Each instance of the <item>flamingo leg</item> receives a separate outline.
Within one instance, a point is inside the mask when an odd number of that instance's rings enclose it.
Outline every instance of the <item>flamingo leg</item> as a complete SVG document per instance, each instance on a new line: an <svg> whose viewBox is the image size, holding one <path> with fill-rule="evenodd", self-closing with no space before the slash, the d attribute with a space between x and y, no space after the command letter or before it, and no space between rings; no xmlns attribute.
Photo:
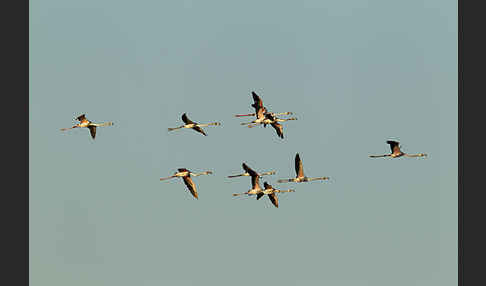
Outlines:
<svg viewBox="0 0 486 286"><path fill-rule="evenodd" d="M201 127L211 126L216 125L216 126L221 125L219 122L212 122L214 123L202 124L196 124L196 126Z"/></svg>
<svg viewBox="0 0 486 286"><path fill-rule="evenodd" d="M297 120L297 118L293 117L294 118L282 119L278 118L274 121L279 122L283 122L293 120Z"/></svg>
<svg viewBox="0 0 486 286"><path fill-rule="evenodd" d="M323 180L329 180L329 177L319 177L315 178L308 178L308 181Z"/></svg>
<svg viewBox="0 0 486 286"><path fill-rule="evenodd" d="M231 195L233 196L238 196L248 194L247 192L243 193L237 193Z"/></svg>
<svg viewBox="0 0 486 286"><path fill-rule="evenodd" d="M404 154L404 156L409 157L425 157L428 155L426 154L421 153L419 154Z"/></svg>
<svg viewBox="0 0 486 286"><path fill-rule="evenodd" d="M255 116L257 114L254 113L250 113L252 114L247 114L235 115L235 117L251 116Z"/></svg>
<svg viewBox="0 0 486 286"><path fill-rule="evenodd" d="M369 157L373 158L388 157L392 155L390 154L386 154L384 155L370 155Z"/></svg>
<svg viewBox="0 0 486 286"><path fill-rule="evenodd" d="M260 174L260 178L262 176L268 175L272 175L276 173L276 171L268 171L270 172L265 172Z"/></svg>
<svg viewBox="0 0 486 286"><path fill-rule="evenodd" d="M280 179L276 181L279 183L293 182L295 180L293 179Z"/></svg>
<svg viewBox="0 0 486 286"><path fill-rule="evenodd" d="M291 192L295 192L295 190L291 189L287 190L274 190L275 193L280 193Z"/></svg>
<svg viewBox="0 0 486 286"><path fill-rule="evenodd" d="M229 178L233 178L243 176L245 176L245 174L241 174L237 175L233 175L227 176Z"/></svg>
<svg viewBox="0 0 486 286"><path fill-rule="evenodd" d="M98 127L107 126L111 126L115 124L112 122L106 122L104 123L91 123L90 125Z"/></svg>
<svg viewBox="0 0 486 286"><path fill-rule="evenodd" d="M297 120L297 118L282 119L278 118L272 121L271 120L267 120L260 122L254 122L245 123L241 123L241 125L248 125L249 128L252 128L262 124L270 124L278 122L283 122L291 120Z"/></svg>
<svg viewBox="0 0 486 286"><path fill-rule="evenodd" d="M191 173L191 175L195 177L198 176L203 175L212 174L212 171L204 171L206 172L196 173Z"/></svg>
<svg viewBox="0 0 486 286"><path fill-rule="evenodd" d="M282 113L269 113L273 116L282 115L291 115L294 113L290 112L284 112Z"/></svg>
<svg viewBox="0 0 486 286"><path fill-rule="evenodd" d="M240 123L240 125L248 125L256 123L257 122L251 121L253 122Z"/></svg>
<svg viewBox="0 0 486 286"><path fill-rule="evenodd" d="M251 128L261 125L261 123L255 123L251 124L252 123L248 124L248 128Z"/></svg>

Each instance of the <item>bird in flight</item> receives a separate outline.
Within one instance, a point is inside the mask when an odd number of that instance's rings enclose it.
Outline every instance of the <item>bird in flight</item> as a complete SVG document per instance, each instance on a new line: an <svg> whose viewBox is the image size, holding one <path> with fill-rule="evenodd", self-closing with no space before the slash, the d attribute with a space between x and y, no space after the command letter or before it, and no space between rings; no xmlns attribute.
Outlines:
<svg viewBox="0 0 486 286"><path fill-rule="evenodd" d="M262 123L265 118L266 110L266 108L264 107L262 102L258 95L256 95L253 91L252 93L254 101L254 102L251 106L255 108L255 111L256 119L250 122L245 123L241 123L241 125L258 124Z"/></svg>
<svg viewBox="0 0 486 286"><path fill-rule="evenodd" d="M263 103L261 99L256 93L252 91L252 95L254 103L250 106L254 108L255 108L255 113L245 114L239 114L235 115L235 117L252 116L257 116L258 119L258 116L259 110L262 109L262 115L269 113L274 116L281 115L290 115L293 113L291 112L275 113L271 112L267 112L266 108L263 105Z"/></svg>
<svg viewBox="0 0 486 286"><path fill-rule="evenodd" d="M187 116L185 112L182 116L182 121L186 124L175 128L168 128L168 131L171 131L183 128L190 128L196 130L196 131L201 133L206 136L208 136L207 135L201 127L216 125L222 125L218 122L216 122L205 124L199 124L190 120Z"/></svg>
<svg viewBox="0 0 486 286"><path fill-rule="evenodd" d="M299 183L304 182L308 182L318 180L329 180L329 177L323 177L309 178L304 175L302 160L301 161L300 157L298 152L295 157L295 162L296 178L286 179L281 179L277 181L278 183L293 182Z"/></svg>
<svg viewBox="0 0 486 286"><path fill-rule="evenodd" d="M167 180L172 178L181 177L183 180L188 189L195 198L198 199L198 193L195 185L191 177L191 175L195 177L198 176L203 175L212 174L212 171L207 171L199 173L193 173L187 169L185 168L180 168L177 170L179 171L174 173L174 175L168 177L162 178L160 178L160 181Z"/></svg>
<svg viewBox="0 0 486 286"><path fill-rule="evenodd" d="M425 157L428 155L423 153L415 154L408 154L401 151L399 142L391 140L389 140L385 142L390 145L391 150L391 154L377 155L370 155L371 158L390 157L395 158L404 156L407 157Z"/></svg>
<svg viewBox="0 0 486 286"><path fill-rule="evenodd" d="M76 128L82 128L84 127L89 129L92 139L95 139L96 133L96 129L97 127L106 126L112 126L114 122L98 123L94 123L85 118L85 114L83 114L79 116L74 119L79 121L79 123L69 128L62 128L61 131L64 131Z"/></svg>
<svg viewBox="0 0 486 286"><path fill-rule="evenodd" d="M258 174L260 178L266 175L272 175L276 173L275 171L270 171L261 173ZM236 175L232 175L226 177L231 178L232 178L244 176L249 176L251 175L247 172L244 173Z"/></svg>
<svg viewBox="0 0 486 286"><path fill-rule="evenodd" d="M283 139L284 138L283 131L283 126L279 123L277 122L283 122L291 120L297 120L297 118L293 117L294 118L282 119L278 118L269 113L265 113L265 118L261 121L256 123L250 124L247 126L250 128L254 127L260 124L264 124L264 127L266 127L266 124L270 124L275 130L278 136L279 137Z"/></svg>
<svg viewBox="0 0 486 286"><path fill-rule="evenodd" d="M248 196L255 195L263 191L259 184L259 177L260 177L258 173L249 167L244 163L242 165L243 168L251 177L252 188L246 192L243 193L233 194L233 196L248 195Z"/></svg>
<svg viewBox="0 0 486 286"><path fill-rule="evenodd" d="M291 192L295 192L296 191L292 189L286 190L282 190L274 189L271 185L266 182L264 182L264 190L261 192L257 194L257 200L259 200L262 196L266 194L269 198L273 205L278 208L279 204L278 202L278 198L276 194L277 193Z"/></svg>

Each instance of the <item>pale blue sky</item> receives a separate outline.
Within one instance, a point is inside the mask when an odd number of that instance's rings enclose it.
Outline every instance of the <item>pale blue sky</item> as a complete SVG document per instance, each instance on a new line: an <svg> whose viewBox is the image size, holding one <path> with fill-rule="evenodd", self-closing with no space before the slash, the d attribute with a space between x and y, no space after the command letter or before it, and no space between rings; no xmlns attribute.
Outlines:
<svg viewBox="0 0 486 286"><path fill-rule="evenodd" d="M457 1L223 1L196 1L32 0L29 9L30 70L29 105L30 253L29 272L31 285L249 285L418 285L457 286ZM229 179L225 176L242 172L242 161L258 171L277 170L277 174L263 179L278 188L295 188L296 192L280 195L280 208L274 208L268 199L234 198L230 194L249 190L250 178ZM234 118L234 114L252 112L251 90L257 92L270 111L292 111L298 120L284 123L285 140L279 139L271 127L250 129L239 125L250 118ZM180 179L163 182L158 181L182 166L196 172L212 170L215 174L195 178L200 199L194 200ZM329 176L332 180L323 182L278 184L276 179L294 177L293 159L299 151L307 176ZM83 113L94 122L114 121L115 126L99 128L94 142L85 128L62 133L58 129L74 125L73 118ZM428 158L372 159L368 155L389 153L388 138L400 141L405 152L430 154ZM220 121L222 126L206 127L207 137L188 129L168 133L166 128L179 126L184 112L193 120L202 123Z"/></svg>

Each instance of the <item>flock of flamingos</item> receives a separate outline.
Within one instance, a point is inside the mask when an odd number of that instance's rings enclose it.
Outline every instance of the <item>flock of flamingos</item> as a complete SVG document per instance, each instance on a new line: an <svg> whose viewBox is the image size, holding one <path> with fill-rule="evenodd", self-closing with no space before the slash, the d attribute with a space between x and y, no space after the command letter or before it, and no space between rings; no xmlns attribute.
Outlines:
<svg viewBox="0 0 486 286"><path fill-rule="evenodd" d="M241 125L246 125L250 128L263 124L263 126L270 125L274 128L278 136L283 139L283 126L278 122L283 122L298 119L293 117L293 118L282 119L277 117L277 115L291 115L291 112L276 113L270 112L264 107L261 99L255 92L251 92L254 102L251 106L255 109L255 113L238 115L235 117L250 116L256 116L255 120L245 123L241 123ZM265 181L263 190L260 185L259 180L262 176L275 174L275 171L258 173L243 163L242 166L245 172L241 174L228 176L228 178L247 176L251 176L251 189L243 193L233 194L233 196L247 195L249 196L256 195L257 201L266 194L274 206L278 208L278 200L277 193L292 192L296 191L292 189L284 190L275 189ZM198 194L196 186L191 177L196 177L202 175L212 174L211 170L199 173L194 173L185 168L180 168L173 175L165 178L160 178L160 181L181 177L194 198L198 199ZM310 178L304 175L302 161L298 153L295 155L295 165L296 177L288 179L281 179L276 182L280 183L293 182L298 183L319 180L328 180L330 177L320 177ZM113 122L100 123L98 124L87 120L84 113L76 118L79 123L70 128L62 128L61 131L84 127L89 129L92 138L95 139L97 127L108 126L112 126ZM371 158L387 157L396 158L404 156L407 157L423 157L428 156L424 153L414 154L408 154L401 151L399 143L400 142L389 140L385 142L390 145L391 153L382 155L370 155ZM186 124L173 128L168 128L168 131L172 131L185 128L194 130L206 136L208 136L201 127L222 125L217 122L201 124L191 121L184 112L182 116L182 121Z"/></svg>

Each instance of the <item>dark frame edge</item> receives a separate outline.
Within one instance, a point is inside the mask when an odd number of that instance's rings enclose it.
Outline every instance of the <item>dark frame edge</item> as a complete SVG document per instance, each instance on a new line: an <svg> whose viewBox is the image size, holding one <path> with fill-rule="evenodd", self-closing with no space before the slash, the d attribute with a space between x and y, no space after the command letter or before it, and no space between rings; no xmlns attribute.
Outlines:
<svg viewBox="0 0 486 286"><path fill-rule="evenodd" d="M463 1L458 0L458 285L463 286L463 275L464 271L463 262L463 224L464 226L463 215L463 124L464 126L463 117L463 5Z"/></svg>

